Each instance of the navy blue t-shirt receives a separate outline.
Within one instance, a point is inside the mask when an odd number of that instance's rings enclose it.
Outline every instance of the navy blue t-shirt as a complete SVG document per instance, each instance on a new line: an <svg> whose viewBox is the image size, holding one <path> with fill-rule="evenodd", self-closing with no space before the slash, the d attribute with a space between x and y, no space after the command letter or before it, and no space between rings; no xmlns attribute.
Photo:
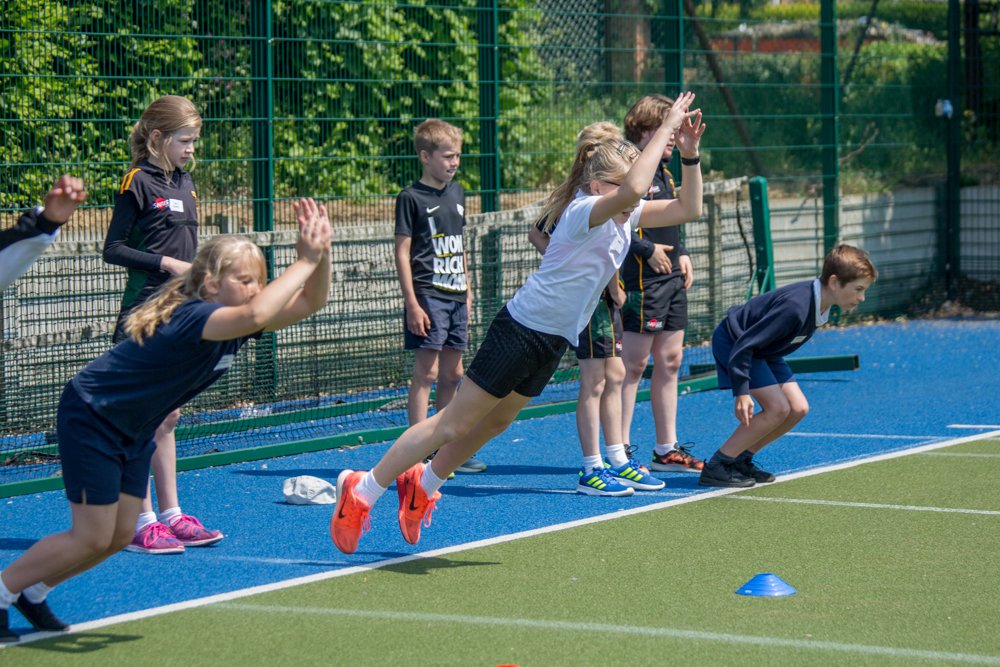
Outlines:
<svg viewBox="0 0 1000 667"><path fill-rule="evenodd" d="M185 404L214 383L234 362L238 350L250 338L259 338L261 333L226 341L201 340L203 329L210 315L223 305L193 299L178 305L169 322L161 324L151 337L147 338L141 346L129 337L93 361L70 381L73 386L87 404L124 434L138 441L148 439L169 413Z"/></svg>
<svg viewBox="0 0 1000 667"><path fill-rule="evenodd" d="M812 279L784 286L753 298L741 305L731 307L720 324L729 334L734 343L730 356L728 368L734 396L749 394L749 378L752 359L777 360L795 351L811 338L817 328L817 306Z"/></svg>

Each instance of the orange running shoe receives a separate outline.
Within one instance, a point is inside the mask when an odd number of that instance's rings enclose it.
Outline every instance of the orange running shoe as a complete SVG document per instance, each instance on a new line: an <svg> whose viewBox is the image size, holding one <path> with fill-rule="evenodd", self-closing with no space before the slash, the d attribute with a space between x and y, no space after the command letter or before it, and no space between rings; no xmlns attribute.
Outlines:
<svg viewBox="0 0 1000 667"><path fill-rule="evenodd" d="M654 452L654 456L649 468L654 471L665 472L683 472L700 473L704 467L704 462L691 455L687 446L694 443L686 443L683 445L676 445L675 449L662 456Z"/></svg>
<svg viewBox="0 0 1000 667"><path fill-rule="evenodd" d="M354 494L353 489L364 477L365 471L343 470L337 478L336 489L337 502L330 526L332 539L339 550L346 554L351 554L355 552L359 540L365 531L370 529L369 506Z"/></svg>
<svg viewBox="0 0 1000 667"><path fill-rule="evenodd" d="M435 502L442 497L439 491L429 498L419 482L426 464L418 463L397 478L396 482L399 501L399 508L398 512L400 529L405 540L410 544L417 544L420 538L421 523L429 527L431 523L431 514L435 507Z"/></svg>

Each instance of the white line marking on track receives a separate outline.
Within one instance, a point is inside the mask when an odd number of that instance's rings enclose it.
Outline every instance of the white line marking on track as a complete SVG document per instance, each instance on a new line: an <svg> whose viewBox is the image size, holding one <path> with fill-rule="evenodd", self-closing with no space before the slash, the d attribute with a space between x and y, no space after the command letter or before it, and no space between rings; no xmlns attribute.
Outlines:
<svg viewBox="0 0 1000 667"><path fill-rule="evenodd" d="M664 638L716 642L776 648L789 648L820 651L827 651L908 659L937 660L989 665L1000 665L1000 657L871 645L739 635L667 628L510 618L469 616L441 614L343 609L309 608L226 603L213 605L213 609L256 612L270 614L303 614L428 623L461 624L528 629L635 635Z"/></svg>
<svg viewBox="0 0 1000 667"><path fill-rule="evenodd" d="M881 504L848 502L807 499L800 499L752 496L732 496L731 499L750 500L773 502L825 505L836 506L903 510L937 512L994 515L1000 515L1000 511L995 511L949 508Z"/></svg>
<svg viewBox="0 0 1000 667"><path fill-rule="evenodd" d="M965 457L984 457L991 458L995 457L1000 458L1000 454L972 453L963 453L941 452L924 452L923 455Z"/></svg>
<svg viewBox="0 0 1000 667"><path fill-rule="evenodd" d="M488 489L509 490L519 492L532 492L548 494L565 494L578 495L577 490L542 488L536 488L507 485L464 485L460 488L477 489ZM646 497L651 496L665 496L670 497L687 496L690 492L649 491L637 491Z"/></svg>
<svg viewBox="0 0 1000 667"><path fill-rule="evenodd" d="M800 432L789 432L784 435L789 436L818 437L834 437L855 438L878 439L913 439L930 441L943 438L945 436L919 435L898 435L876 434L826 433Z"/></svg>
<svg viewBox="0 0 1000 667"><path fill-rule="evenodd" d="M719 489L713 491L697 492L689 496L569 522L405 556L277 582L205 597L71 625L68 633L79 633L123 623L228 601L350 575L421 559L437 557L573 528L649 512L740 492L744 489ZM850 468L872 462L896 458L1000 435L999 430L915 447L898 451L805 470L781 476L774 484L781 483L828 472ZM18 645L50 637L53 633L33 633L22 636Z"/></svg>
<svg viewBox="0 0 1000 667"><path fill-rule="evenodd" d="M1000 425L974 425L956 424L948 425L947 428L962 429L1000 429Z"/></svg>
<svg viewBox="0 0 1000 667"><path fill-rule="evenodd" d="M350 564L345 561L330 561L297 559L275 558L240 556L216 556L222 560L227 560L245 562L251 562L282 565L306 565L336 567L342 567Z"/></svg>

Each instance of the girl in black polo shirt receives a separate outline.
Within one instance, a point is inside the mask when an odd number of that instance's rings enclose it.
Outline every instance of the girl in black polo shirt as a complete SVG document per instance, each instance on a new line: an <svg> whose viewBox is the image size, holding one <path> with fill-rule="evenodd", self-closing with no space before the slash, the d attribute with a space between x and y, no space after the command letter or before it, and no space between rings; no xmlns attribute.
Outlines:
<svg viewBox="0 0 1000 667"><path fill-rule="evenodd" d="M171 278L187 271L197 249L198 218L194 183L188 171L194 164L194 149L200 135L202 120L195 107L186 97L164 96L154 101L145 111L130 135L132 162L120 185L103 253L106 263L127 267L127 281L112 342L118 344L127 337L123 326L129 314L146 302ZM160 514L154 514L148 489L129 551L154 554L182 553L186 547L206 546L224 539L220 531L206 529L196 518L181 513L176 484L176 448L174 428L181 413L177 409L168 415L155 434L156 450L151 461Z"/></svg>
<svg viewBox="0 0 1000 667"><path fill-rule="evenodd" d="M94 567L130 543L147 487L154 433L167 415L203 392L230 368L240 347L250 338L288 326L320 310L327 302L330 286L330 243L332 232L325 209L303 199L295 208L299 222L298 259L265 288L266 269L262 252L248 240L232 236L215 236L200 249L189 271L171 281L126 321L126 339L87 366L68 383L59 402L57 425L62 474L72 513L72 529L43 538L0 573L0 642L16 642L19 636L9 630L7 612L12 603L38 630L59 631L68 627L53 615L45 600L52 587Z"/></svg>

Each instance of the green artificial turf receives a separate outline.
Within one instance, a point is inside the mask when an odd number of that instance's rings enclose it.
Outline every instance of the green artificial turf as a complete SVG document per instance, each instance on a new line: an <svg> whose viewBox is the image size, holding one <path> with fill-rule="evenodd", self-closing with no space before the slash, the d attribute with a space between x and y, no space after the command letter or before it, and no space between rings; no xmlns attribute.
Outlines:
<svg viewBox="0 0 1000 667"><path fill-rule="evenodd" d="M997 612L997 554L1000 549L1000 516L744 500L729 495L432 559L426 559L244 599L0 650L0 666L208 665L518 666L693 665L946 665L960 662L899 652L909 650L981 656L961 664L1000 664L1000 616ZM1000 459L913 455L752 489L737 495L1000 511ZM744 597L733 592L755 574L773 572L799 591L785 598ZM964 444L942 451L1000 453L998 440ZM814 642L840 643L844 650L825 648ZM895 649L882 655L867 646ZM545 623L516 625L514 619ZM763 638L757 645L738 638ZM716 635L682 635L675 630Z"/></svg>

